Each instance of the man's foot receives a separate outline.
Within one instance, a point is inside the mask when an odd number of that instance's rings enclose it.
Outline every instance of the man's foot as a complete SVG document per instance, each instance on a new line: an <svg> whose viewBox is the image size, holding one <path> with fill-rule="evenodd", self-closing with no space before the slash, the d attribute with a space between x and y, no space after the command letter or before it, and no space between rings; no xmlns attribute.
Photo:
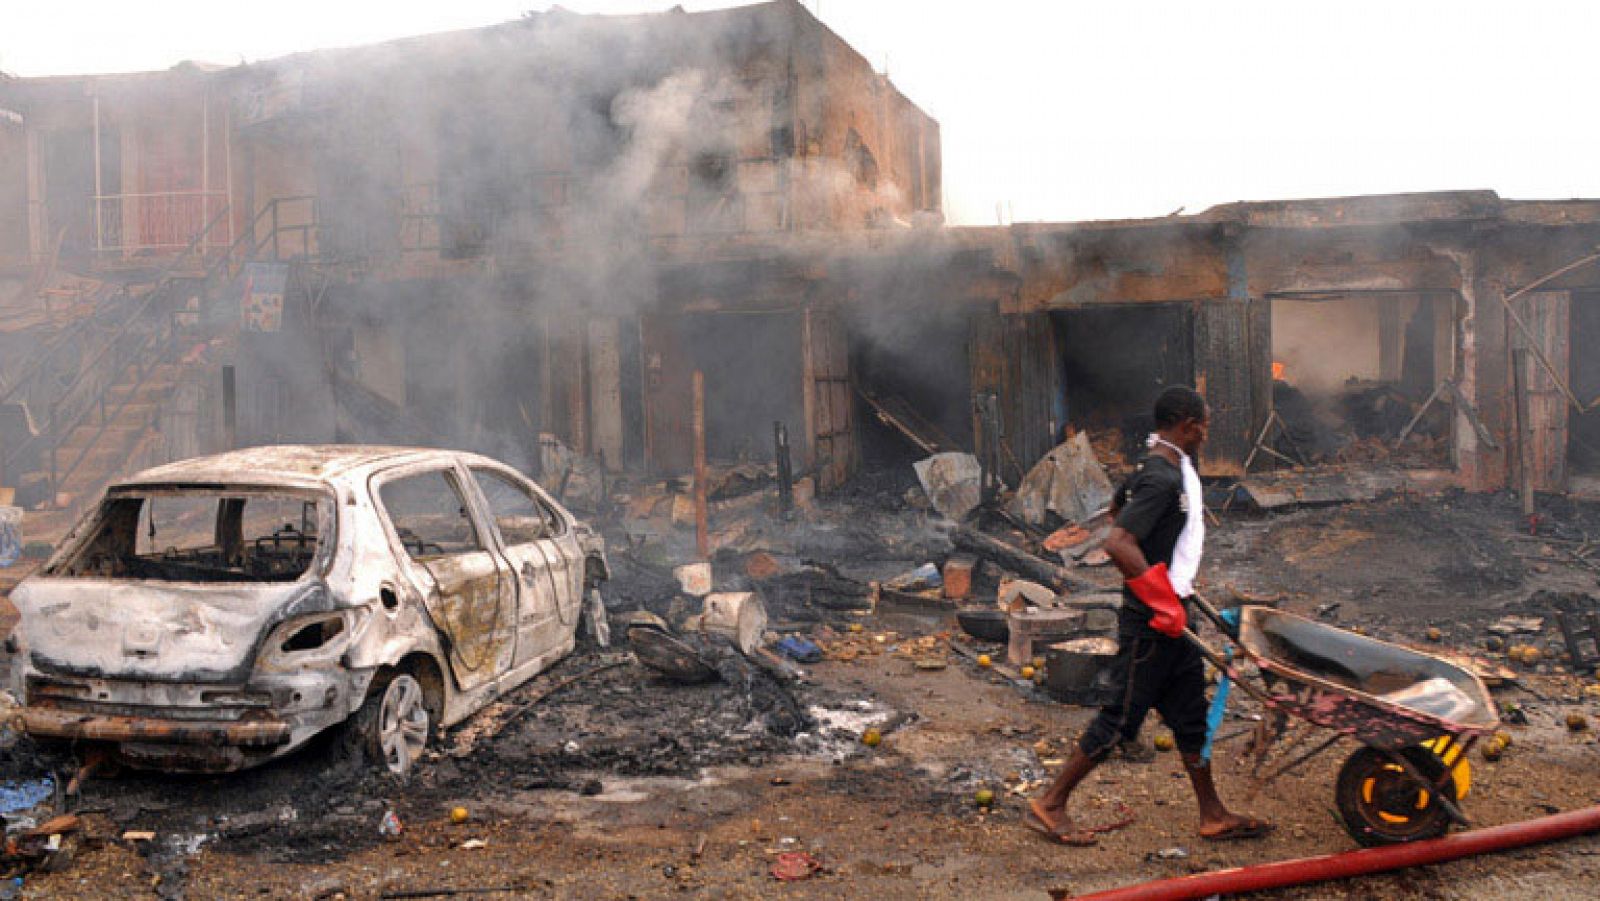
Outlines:
<svg viewBox="0 0 1600 901"><path fill-rule="evenodd" d="M1038 799L1028 801L1028 807L1024 814L1024 825L1055 843L1076 847L1090 847L1098 843L1094 831L1077 829L1064 811L1053 812L1043 806Z"/></svg>
<svg viewBox="0 0 1600 901"><path fill-rule="evenodd" d="M1200 830L1201 837L1206 840L1216 842L1255 839L1264 837L1273 831L1272 823L1252 817L1229 814L1224 818L1215 822L1202 823Z"/></svg>

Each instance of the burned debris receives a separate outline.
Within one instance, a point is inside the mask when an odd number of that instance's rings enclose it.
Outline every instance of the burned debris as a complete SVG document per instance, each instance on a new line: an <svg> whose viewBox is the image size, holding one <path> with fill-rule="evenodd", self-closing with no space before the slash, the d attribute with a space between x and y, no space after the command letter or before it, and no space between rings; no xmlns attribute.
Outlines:
<svg viewBox="0 0 1600 901"><path fill-rule="evenodd" d="M0 589L1 874L45 895L132 876L163 897L235 895L247 879L283 896L760 894L770 881L820 881L832 895L1018 894L1070 872L1074 890L1242 861L1198 851L1172 821L1175 735L1123 741L1089 787L1087 833L1113 837L1088 866L1010 867L1041 852L1019 825L1097 707L1115 700L1124 581L1107 548L1120 488L1143 461L1161 389L1193 385L1209 410L1198 514L1212 531L1199 593L1225 609L1193 624L1233 688L1206 733L1225 781L1272 775L1261 797L1284 827L1264 844L1277 857L1338 849L1323 792L1357 843L1423 840L1464 823L1468 766L1479 768L1471 816L1492 824L1592 803L1600 626L1599 366L1582 353L1600 334L1600 202L1510 200L1486 190L1234 204L1159 219L944 229L940 125L801 5L789 1L707 12L600 18L555 9L496 26L224 67L0 82ZM1311 750L1359 740L1337 772Z"/></svg>

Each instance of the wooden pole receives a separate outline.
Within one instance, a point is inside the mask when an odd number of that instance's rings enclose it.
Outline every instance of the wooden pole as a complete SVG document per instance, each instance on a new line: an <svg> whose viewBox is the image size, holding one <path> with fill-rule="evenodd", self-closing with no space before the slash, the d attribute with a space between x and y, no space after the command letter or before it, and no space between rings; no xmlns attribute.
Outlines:
<svg viewBox="0 0 1600 901"><path fill-rule="evenodd" d="M1517 420L1517 455L1519 467L1519 482L1523 517L1528 518L1535 516L1535 472L1531 444L1531 405L1529 395L1529 382L1528 352L1526 348L1515 348L1512 353L1513 365L1513 386Z"/></svg>
<svg viewBox="0 0 1600 901"><path fill-rule="evenodd" d="M709 541L707 504L706 443L704 385L703 373L697 369L692 376L693 406L692 422L694 445L694 505L697 554L702 559L709 559Z"/></svg>

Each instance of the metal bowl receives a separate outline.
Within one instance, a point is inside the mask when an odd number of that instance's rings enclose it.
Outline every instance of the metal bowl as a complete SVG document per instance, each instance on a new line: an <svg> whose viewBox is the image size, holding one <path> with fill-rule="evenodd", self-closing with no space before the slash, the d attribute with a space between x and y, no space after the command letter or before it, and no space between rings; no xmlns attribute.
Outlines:
<svg viewBox="0 0 1600 901"><path fill-rule="evenodd" d="M957 611L957 618L959 625L969 636L983 641L1004 643L1009 641L1009 629L1006 613L998 609L986 608L976 608Z"/></svg>

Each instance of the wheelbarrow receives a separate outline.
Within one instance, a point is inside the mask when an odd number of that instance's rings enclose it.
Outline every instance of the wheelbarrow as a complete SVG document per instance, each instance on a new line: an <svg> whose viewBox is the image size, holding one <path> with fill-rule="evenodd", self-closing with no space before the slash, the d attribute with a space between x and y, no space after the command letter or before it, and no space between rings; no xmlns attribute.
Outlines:
<svg viewBox="0 0 1600 901"><path fill-rule="evenodd" d="M1344 739L1359 743L1342 765L1335 784L1335 804L1347 832L1364 847L1401 843L1442 836L1453 824L1470 825L1459 804L1470 786L1469 751L1500 726L1495 705L1482 681L1471 672L1443 659L1268 607L1242 606L1236 619L1224 616L1198 596L1195 604L1216 625L1230 650L1220 654L1190 629L1185 634L1218 669L1267 708L1245 754L1254 757L1253 775L1264 785L1296 769ZM1245 679L1233 657L1253 663L1260 680ZM1295 753L1320 730L1332 731L1303 753ZM1293 724L1296 734L1289 747L1280 747Z"/></svg>

